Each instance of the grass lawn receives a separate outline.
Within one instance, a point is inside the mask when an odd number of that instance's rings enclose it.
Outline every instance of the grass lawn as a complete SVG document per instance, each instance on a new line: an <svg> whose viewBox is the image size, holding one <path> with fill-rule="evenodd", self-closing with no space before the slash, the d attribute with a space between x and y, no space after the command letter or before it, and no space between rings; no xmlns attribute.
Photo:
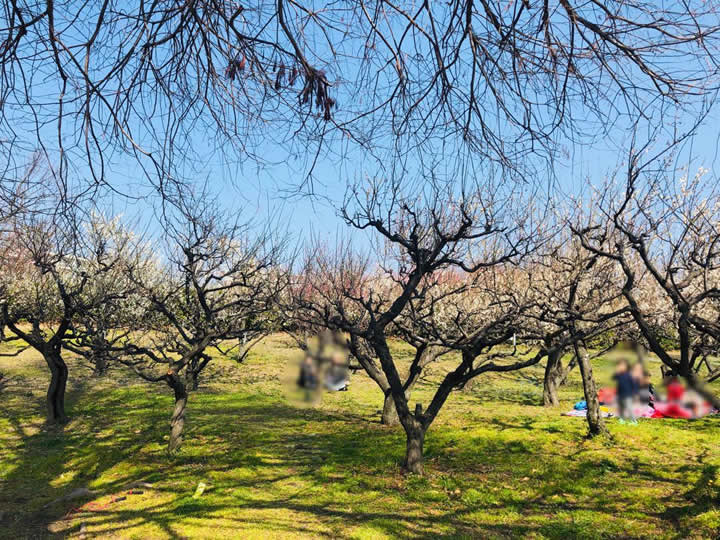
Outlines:
<svg viewBox="0 0 720 540"><path fill-rule="evenodd" d="M73 419L62 431L43 428L44 397L48 376L42 359L28 350L17 358L0 358L0 369L11 381L0 397L0 538L19 538L48 536L138 538L293 538L300 537L401 538L419 537L638 538L716 538L720 533L720 417L691 420L642 420L637 428L608 421L615 443L585 440L585 420L559 416L583 395L577 372L562 391L563 408L541 408L542 367L509 375L484 376L452 397L428 433L425 476L402 475L399 465L404 454L403 429L379 425L380 391L363 373L354 375L349 392L326 394L316 407L302 407L291 399L287 387L294 374L279 376L295 357L288 343L277 335L261 344L242 366L220 358L208 369L212 373L190 397L184 447L177 457L168 457L165 450L172 399L170 389L160 384L148 385L116 367L106 379L90 379L88 368L71 357L67 412ZM596 376L601 385L610 382L610 359L596 362ZM73 500L51 503L79 487L96 493ZM126 495L130 485L137 480L153 484L140 494ZM432 387L425 380L414 394L426 404ZM427 378L431 381L442 375L443 365L435 366ZM201 497L192 498L199 481L208 485ZM652 364L655 380L659 381L659 365ZM409 356L398 344L395 351Z"/></svg>

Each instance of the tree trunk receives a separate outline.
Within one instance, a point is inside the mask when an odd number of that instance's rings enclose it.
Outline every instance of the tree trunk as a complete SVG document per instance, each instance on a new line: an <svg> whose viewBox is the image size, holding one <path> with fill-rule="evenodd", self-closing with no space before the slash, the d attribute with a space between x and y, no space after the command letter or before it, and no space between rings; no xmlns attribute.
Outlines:
<svg viewBox="0 0 720 540"><path fill-rule="evenodd" d="M423 417L421 404L417 402L414 415L409 415L409 417L402 422L406 432L406 454L404 463L404 467L407 472L418 474L423 474L423 449L424 439L427 428L422 422Z"/></svg>
<svg viewBox="0 0 720 540"><path fill-rule="evenodd" d="M47 402L47 422L50 424L62 424L67 423L68 419L65 412L65 395L68 376L68 369L60 353L56 351L50 351L43 354L51 373L51 380L48 388L46 400Z"/></svg>
<svg viewBox="0 0 720 540"><path fill-rule="evenodd" d="M192 391L196 391L199 386L199 374L202 369L201 362L201 358L195 357L189 361L188 366L186 372L186 383Z"/></svg>
<svg viewBox="0 0 720 540"><path fill-rule="evenodd" d="M548 354L546 367L544 376L543 389L543 404L547 407L554 407L559 405L558 388L560 386L563 375L563 371L561 359L562 357L562 351L558 350L551 350Z"/></svg>
<svg viewBox="0 0 720 540"><path fill-rule="evenodd" d="M104 376L107 372L109 361L109 356L107 351L108 347L105 331L102 330L98 330L96 335L93 340L93 349L91 352L91 361L93 365L93 376L100 377Z"/></svg>
<svg viewBox="0 0 720 540"><path fill-rule="evenodd" d="M168 451L172 453L178 450L182 443L182 437L185 421L185 411L188 398L188 394L185 385L177 375L171 375L168 379L168 384L174 390L175 403L170 425L171 425L170 436L168 444Z"/></svg>
<svg viewBox="0 0 720 540"><path fill-rule="evenodd" d="M103 353L94 353L91 360L93 365L93 376L98 377L103 377L107 372L108 367L108 363L107 356Z"/></svg>
<svg viewBox="0 0 720 540"><path fill-rule="evenodd" d="M593 437L597 435L609 435L601 415L600 407L597 395L597 391L592 371L591 363L587 353L584 349L577 349L576 354L583 384L585 400L587 404L587 419L589 430L589 436Z"/></svg>
<svg viewBox="0 0 720 540"><path fill-rule="evenodd" d="M564 386L567 381L568 376L577 365L577 359L575 355L573 356L566 366L562 369L562 373L559 381L557 385L559 387Z"/></svg>
<svg viewBox="0 0 720 540"><path fill-rule="evenodd" d="M423 447L425 434L425 430L418 422L413 421L409 429L406 429L406 454L404 463L404 467L407 472L419 474L423 474Z"/></svg>
<svg viewBox="0 0 720 540"><path fill-rule="evenodd" d="M381 419L381 423L385 425L391 426L395 426L400 423L398 415L392 395L388 392L385 396Z"/></svg>

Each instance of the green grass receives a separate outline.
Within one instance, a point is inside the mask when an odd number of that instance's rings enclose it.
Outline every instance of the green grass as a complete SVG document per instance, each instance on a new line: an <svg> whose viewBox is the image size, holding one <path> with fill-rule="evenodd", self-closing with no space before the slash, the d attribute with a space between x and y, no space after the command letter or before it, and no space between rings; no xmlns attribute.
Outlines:
<svg viewBox="0 0 720 540"><path fill-rule="evenodd" d="M648 420L633 428L608 421L615 443L585 440L585 420L559 416L583 393L576 373L562 391L563 407L551 411L540 406L542 369L480 378L464 390L453 395L428 434L426 476L404 476L399 466L404 452L403 430L379 425L380 392L364 374L355 375L349 392L326 394L316 407L301 407L287 390L296 374L286 369L295 354L282 339L275 337L262 344L242 366L220 358L212 368L214 378L190 397L184 448L177 457L168 457L164 450L172 401L169 388L141 383L132 375L115 368L107 379L91 380L88 368L72 358L67 410L73 419L62 431L43 428L43 396L47 378L42 360L29 350L17 358L0 358L0 370L12 379L0 402L0 536L11 538L82 535L122 538L208 538L347 537L351 538L470 537L586 538L646 537L659 538L714 538L720 529L720 417L697 420ZM89 507L79 509L89 498L44 506L81 486L97 491ZM112 497L125 493L130 483L143 480L154 487L111 504ZM599 360L595 368L598 381L609 382L610 360ZM432 388L426 381L414 395L426 404ZM209 486L200 498L191 497L200 481ZM428 380L437 380L446 365L434 367ZM405 358L410 352L396 345L396 352ZM652 365L658 379L659 365Z"/></svg>

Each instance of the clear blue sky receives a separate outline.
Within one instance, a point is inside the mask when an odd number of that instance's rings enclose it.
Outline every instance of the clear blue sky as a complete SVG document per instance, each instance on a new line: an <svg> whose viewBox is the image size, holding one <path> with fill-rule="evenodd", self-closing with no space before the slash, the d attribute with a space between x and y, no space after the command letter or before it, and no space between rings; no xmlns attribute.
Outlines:
<svg viewBox="0 0 720 540"><path fill-rule="evenodd" d="M202 161L188 162L185 168L186 177L199 182L207 182L224 208L231 212L242 212L242 219L264 220L269 216L282 216L289 233L299 240L307 238L313 232L321 237L332 238L339 232L345 235L351 234L337 216L337 207L341 202L348 181L379 174L384 163L376 163L357 149L344 150L348 145L338 134L331 135L327 153L322 153L314 169L314 197L293 195L307 170L308 158L314 148L299 142L291 148L278 142L288 138L273 133L271 125L255 148L267 164L258 168L252 158L234 166L229 164L238 158L217 142L200 122L186 143ZM593 140L586 138L574 143L558 140L558 145L562 150L554 163L554 175L560 192L575 193L601 181L624 161L632 134L621 118L609 131L606 137ZM149 222L150 210L158 204L151 188L136 162L126 154L116 153L106 164L108 181L120 191L135 197L108 196L100 203L110 213L123 213L142 222ZM720 119L715 115L708 120L691 144L685 145L678 163L690 162L691 168L706 166L714 175L716 170ZM58 93L58 81L53 72L53 63L46 50L35 65L33 93L38 98L54 100ZM349 102L353 98L362 100L362 92L348 91L358 74L350 72L341 80L340 73L328 72L329 78L338 84L332 90L337 93L340 110L356 110L364 104ZM335 36L341 58L352 59L362 53L366 44L362 39L344 39L339 35ZM464 147L458 134L456 141L448 145L445 151L448 164ZM72 40L74 31L78 32L78 41L93 28L83 28L92 18L65 32L64 38ZM53 144L54 126L49 123L43 130L43 137L51 149ZM669 130L675 122L692 122L692 115L667 120ZM78 176L88 175L87 167L73 162ZM158 130L166 129L160 114L156 126ZM121 44L125 37L116 35L109 38ZM421 168L417 162L407 164L411 170ZM184 160L181 147L176 153L176 159ZM18 124L18 133L23 134L24 125ZM93 10L93 4L87 4L87 14ZM322 62L322 53L312 61ZM382 137L389 146L389 134ZM390 68L389 78L396 76ZM40 42L36 45L41 48L47 45Z"/></svg>

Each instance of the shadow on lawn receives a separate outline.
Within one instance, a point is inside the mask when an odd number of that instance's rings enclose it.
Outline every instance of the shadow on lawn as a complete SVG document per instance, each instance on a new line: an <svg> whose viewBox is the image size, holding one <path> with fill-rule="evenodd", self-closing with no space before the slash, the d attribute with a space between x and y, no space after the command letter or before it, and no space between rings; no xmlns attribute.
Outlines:
<svg viewBox="0 0 720 540"><path fill-rule="evenodd" d="M3 413L16 437L3 451L3 463L13 469L3 480L4 487L0 491L0 503L4 516L0 527L9 536L32 537L48 535L48 524L62 517L71 507L81 505L88 498L52 503L77 488L85 488L111 468L121 459L131 456L142 447L142 443L132 441L127 432L127 418L115 418L111 409L91 417L86 416L88 410L78 409L78 399L90 401L102 394L90 389L84 378L77 378L78 382L72 382L66 395L66 407L71 420L65 426L48 426L34 419L45 416L44 401L36 396L28 398L25 392L3 396L5 400ZM120 432L116 437L106 431L120 427Z"/></svg>
<svg viewBox="0 0 720 540"><path fill-rule="evenodd" d="M190 399L184 452L169 459L161 439L166 432L171 400L154 386L149 392L137 386L113 391L76 387L68 397L69 411L75 418L65 430L47 430L29 433L23 425L29 415L42 412L16 399L9 402L8 419L19 438L0 502L14 517L14 527L6 531L22 536L46 536L50 528L63 535L76 532L83 522L107 535L121 535L129 527L149 524L173 539L183 537L182 523L201 523L211 528L218 519L226 529L261 528L272 534L289 533L335 537L356 526L402 538L451 535L516 537L533 533L551 537L582 536L593 532L586 524L548 517L564 511L582 510L611 517L632 500L632 492L618 499L586 496L576 487L597 484L601 490L606 475L631 475L638 480L657 483L678 484L646 464L626 463L555 450L551 442L565 436L553 428L543 430L550 441L534 447L533 441L508 440L490 435L471 437L459 442L438 429L428 435L427 454L432 475L497 474L492 482L508 480L512 483L497 496L481 494L474 500L459 500L439 490L434 501L425 498L431 487L427 480L404 478L397 467L403 454L404 438L400 429L384 428L359 415L298 408L278 402L280 398L255 395L193 394ZM121 502L90 513L75 514L64 524L59 519L84 500L44 505L81 486L99 490L98 498L119 492L137 480L153 483L152 489L129 502L142 505L134 509ZM689 504L653 514L674 524L680 518L708 510L707 488L718 467L700 464L701 478L689 493ZM530 500L518 493L523 483L513 476L514 469L544 468L535 479L543 488ZM494 420L492 425L500 429L536 431L535 420L519 418L508 421ZM514 514L515 523L478 523L477 515L502 512ZM191 497L197 481L210 479L208 492L197 500ZM553 497L570 492L574 500L553 501ZM544 514L543 524L525 519ZM387 495L400 499L389 509ZM72 475L68 482L59 483L62 474Z"/></svg>

